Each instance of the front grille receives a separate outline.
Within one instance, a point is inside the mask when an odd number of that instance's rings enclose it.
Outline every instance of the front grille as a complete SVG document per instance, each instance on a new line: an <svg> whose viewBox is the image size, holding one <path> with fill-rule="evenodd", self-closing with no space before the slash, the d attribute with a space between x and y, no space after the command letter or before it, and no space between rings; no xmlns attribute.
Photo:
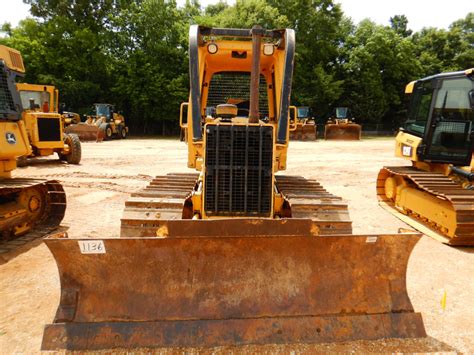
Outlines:
<svg viewBox="0 0 474 355"><path fill-rule="evenodd" d="M39 136L39 140L46 142L60 141L63 139L61 138L60 119L58 118L46 118L38 117L37 120Z"/></svg>
<svg viewBox="0 0 474 355"><path fill-rule="evenodd" d="M271 212L273 180L272 173L273 149L273 131L271 126L216 125L215 125L206 125L206 141L204 201L205 212L209 216L262 216L270 217Z"/></svg>

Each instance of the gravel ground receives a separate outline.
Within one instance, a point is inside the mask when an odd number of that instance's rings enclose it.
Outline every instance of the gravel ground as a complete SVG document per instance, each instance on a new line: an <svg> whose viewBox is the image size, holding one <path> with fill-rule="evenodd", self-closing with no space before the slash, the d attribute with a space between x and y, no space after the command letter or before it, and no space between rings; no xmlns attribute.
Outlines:
<svg viewBox="0 0 474 355"><path fill-rule="evenodd" d="M286 353L349 352L448 353L453 352L474 353L474 259L473 248L452 248L424 236L415 248L409 262L407 279L409 295L416 311L422 313L428 337L423 339L384 339L377 341L357 341L345 343L309 345L303 344L231 347L223 347L208 349L179 349L181 353ZM130 193L144 187L153 176L173 172L191 172L186 167L186 146L174 139L129 139L124 141L83 144L83 160L80 166L69 166L48 158L34 161L32 165L15 171L15 176L42 177L61 180L67 193L68 207L62 227L72 237L113 237L119 234L120 219L125 201ZM406 165L405 161L393 157L393 139L366 139L359 142L293 142L290 147L287 173L317 179L332 193L343 197L349 204L354 233L394 233L407 226L377 206L375 192L375 182L378 169L384 165ZM44 324L52 322L59 298L59 280L55 263L50 253L40 240L20 246L0 259L0 353L26 353L39 352ZM445 311L441 307L440 302L445 291L447 296ZM161 353L173 353L178 349L161 349Z"/></svg>

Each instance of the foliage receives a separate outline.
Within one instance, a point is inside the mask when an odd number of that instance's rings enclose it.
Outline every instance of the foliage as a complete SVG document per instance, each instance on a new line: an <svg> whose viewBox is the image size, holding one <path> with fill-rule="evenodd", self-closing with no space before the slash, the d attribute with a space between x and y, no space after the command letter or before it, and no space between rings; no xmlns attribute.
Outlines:
<svg viewBox="0 0 474 355"><path fill-rule="evenodd" d="M293 90L293 104L311 106L319 118L327 117L334 106L345 105L351 107L356 117L364 123L386 123L396 128L404 116L404 86L410 81L423 76L450 70L459 70L474 66L474 12L456 21L447 29L425 28L415 33L409 29L408 19L402 13L391 17L389 26L380 26L366 19L356 26L343 13L339 4L332 0L237 0L233 6L221 1L203 8L198 0L188 0L179 8L175 0L22 0L31 6L32 18L24 19L16 28L5 22L1 28L0 43L16 48L22 52L27 71L23 81L56 85L60 91L60 97L69 110L84 112L96 101L111 102L123 111L134 133L176 133L179 105L189 95L187 47L189 25L195 23L209 26L249 28L256 24L269 28L295 28L297 43Z"/></svg>

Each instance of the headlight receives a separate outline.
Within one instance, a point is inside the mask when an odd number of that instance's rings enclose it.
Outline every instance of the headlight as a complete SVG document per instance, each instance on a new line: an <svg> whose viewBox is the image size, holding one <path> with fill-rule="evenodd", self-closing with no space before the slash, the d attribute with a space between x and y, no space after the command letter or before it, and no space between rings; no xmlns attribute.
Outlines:
<svg viewBox="0 0 474 355"><path fill-rule="evenodd" d="M265 43L263 46L263 54L267 56L269 56L273 55L274 51L274 45L271 43Z"/></svg>
<svg viewBox="0 0 474 355"><path fill-rule="evenodd" d="M207 47L207 49L210 54L214 54L217 53L218 49L218 48L217 44L213 43L209 43Z"/></svg>

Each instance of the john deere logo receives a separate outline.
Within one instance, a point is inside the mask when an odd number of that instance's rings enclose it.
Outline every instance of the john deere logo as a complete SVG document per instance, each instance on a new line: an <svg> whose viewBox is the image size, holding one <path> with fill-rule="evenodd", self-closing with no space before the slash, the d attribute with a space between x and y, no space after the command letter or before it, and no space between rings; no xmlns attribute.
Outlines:
<svg viewBox="0 0 474 355"><path fill-rule="evenodd" d="M13 145L16 144L16 138L14 134L15 133L7 132L6 132L5 136L8 143Z"/></svg>

